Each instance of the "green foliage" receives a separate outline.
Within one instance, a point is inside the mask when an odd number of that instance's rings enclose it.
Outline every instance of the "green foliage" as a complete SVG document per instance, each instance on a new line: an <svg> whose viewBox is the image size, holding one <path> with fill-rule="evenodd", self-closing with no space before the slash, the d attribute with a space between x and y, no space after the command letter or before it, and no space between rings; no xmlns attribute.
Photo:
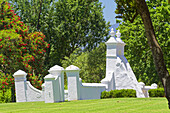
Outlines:
<svg viewBox="0 0 170 113"><path fill-rule="evenodd" d="M119 27L120 31L122 35L121 39L126 43L125 50L125 56L129 62L138 80L138 81L142 81L146 83L146 85L149 85L153 83L157 83L158 85L162 85L160 81L155 68L151 51L148 45L148 42L146 37L145 32L144 26L142 22L142 19L138 16L134 21L132 24L130 21L122 22L122 23ZM164 54L164 58L167 69L170 70L170 60L168 56L170 56L170 30L170 21L168 16L166 15L170 15L169 8L170 6L165 2L160 2L152 3L148 1L147 2L148 8L149 8L153 24L155 31L156 36Z"/></svg>
<svg viewBox="0 0 170 113"><path fill-rule="evenodd" d="M7 74L5 75L4 73L0 72L0 90L5 91L5 90L10 88L13 87L14 87L14 79L11 75Z"/></svg>
<svg viewBox="0 0 170 113"><path fill-rule="evenodd" d="M132 89L124 89L120 90L112 90L108 92L107 91L103 91L101 94L101 98L103 99L104 98L114 98L127 97L136 97L136 91Z"/></svg>
<svg viewBox="0 0 170 113"><path fill-rule="evenodd" d="M101 94L101 99L107 98L111 98L109 92L105 91L104 90Z"/></svg>
<svg viewBox="0 0 170 113"><path fill-rule="evenodd" d="M30 74L26 75L29 76L27 78L35 88L40 89L42 89L41 85L42 87L43 76L44 75L40 74L37 75L33 73L34 74Z"/></svg>
<svg viewBox="0 0 170 113"><path fill-rule="evenodd" d="M19 69L21 69L28 72L29 73L33 73L33 72L37 74L43 72L42 65L44 60L43 59L44 53L47 51L45 50L48 46L47 44L44 40L45 36L40 32L28 33L28 29L29 29L21 20L20 22L20 17L15 14L11 7L9 3L5 2L1 2L0 9L3 9L1 10L0 11L0 19L1 17L0 24L0 50L0 69L5 73L13 73Z"/></svg>
<svg viewBox="0 0 170 113"><path fill-rule="evenodd" d="M1 80L0 78L1 83L3 83L1 86L2 88L6 86L8 90L9 89L15 85L10 86L6 84L14 83L13 82L12 74L20 69L26 71L28 74L27 78L28 77L33 85L41 89L40 85L43 83L39 80L42 80L43 76L40 77L42 78L37 78L32 76L33 74L37 75L46 73L43 68L44 61L45 59L44 55L46 51L46 49L50 47L49 46L44 40L45 39L45 35L44 34L40 32L28 33L29 27L20 20L21 18L15 14L13 9L12 8L9 3L2 1L0 1L0 19L1 17L0 24L0 72ZM4 78L10 81L9 83L5 83L6 85L4 85ZM12 81L9 80L12 79Z"/></svg>
<svg viewBox="0 0 170 113"><path fill-rule="evenodd" d="M130 20L128 21L133 22L136 16L138 15L137 8L135 0L115 0L115 1L117 5L117 7L115 11L116 14L120 14L117 16L115 17L117 18L122 18L124 20Z"/></svg>
<svg viewBox="0 0 170 113"><path fill-rule="evenodd" d="M11 102L11 96L12 92L11 94L11 89L6 89L6 91L0 90L0 103L7 103Z"/></svg>
<svg viewBox="0 0 170 113"><path fill-rule="evenodd" d="M25 23L33 28L32 31L36 31L37 30L43 32L47 38L46 39L47 42L50 43L50 47L47 51L45 64L48 68L52 66L57 64L60 65L62 60L65 56L69 57L72 52L77 48L82 47L84 47L84 51L85 50L89 51L96 47L99 43L108 39L109 23L106 24L106 22L103 17L103 13L102 11L103 9L101 5L102 4L97 1L77 0L57 0L59 1L51 0L36 0L32 1L26 0L8 0L10 1L14 4L14 8L16 13L20 13L18 14L21 15L21 18Z"/></svg>
<svg viewBox="0 0 170 113"><path fill-rule="evenodd" d="M82 52L82 50L80 49L75 50L70 56L71 57L65 57L65 60L62 61L62 66L65 68L69 66L70 65L74 65L80 68L81 69L80 74L81 79L82 77L83 82L99 82L105 77L106 57L106 51L105 53L106 47L104 43L101 43L98 47L94 49L90 52Z"/></svg>
<svg viewBox="0 0 170 113"><path fill-rule="evenodd" d="M149 96L152 97L165 97L165 93L163 88L159 88L157 89L152 89L147 92L149 92Z"/></svg>
<svg viewBox="0 0 170 113"><path fill-rule="evenodd" d="M14 88L14 79L11 75L7 74L5 75L4 73L0 72L0 103L2 103L11 102L12 100L12 95L15 95L13 94L12 94L11 90L12 92L11 88L15 89Z"/></svg>

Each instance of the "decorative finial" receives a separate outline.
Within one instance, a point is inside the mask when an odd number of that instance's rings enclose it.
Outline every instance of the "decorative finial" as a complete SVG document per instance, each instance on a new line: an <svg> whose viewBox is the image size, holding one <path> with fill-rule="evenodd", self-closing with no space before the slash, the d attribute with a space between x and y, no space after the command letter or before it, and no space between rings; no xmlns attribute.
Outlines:
<svg viewBox="0 0 170 113"><path fill-rule="evenodd" d="M116 34L117 38L120 38L121 36L120 30L118 29Z"/></svg>
<svg viewBox="0 0 170 113"><path fill-rule="evenodd" d="M115 34L114 29L112 28L110 33L112 38L113 36L114 38Z"/></svg>

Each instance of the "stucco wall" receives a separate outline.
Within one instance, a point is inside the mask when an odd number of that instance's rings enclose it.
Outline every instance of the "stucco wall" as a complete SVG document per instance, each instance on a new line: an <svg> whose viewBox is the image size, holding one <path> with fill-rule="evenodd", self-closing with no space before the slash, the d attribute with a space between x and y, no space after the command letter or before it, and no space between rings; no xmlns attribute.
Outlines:
<svg viewBox="0 0 170 113"><path fill-rule="evenodd" d="M92 83L82 83L80 90L80 98L81 100L92 99L100 99L101 97L101 92L105 91L106 90L106 86L104 84Z"/></svg>
<svg viewBox="0 0 170 113"><path fill-rule="evenodd" d="M38 101L44 101L44 97L43 92L35 88L31 85L29 81L27 81L26 84L26 92L27 102Z"/></svg>

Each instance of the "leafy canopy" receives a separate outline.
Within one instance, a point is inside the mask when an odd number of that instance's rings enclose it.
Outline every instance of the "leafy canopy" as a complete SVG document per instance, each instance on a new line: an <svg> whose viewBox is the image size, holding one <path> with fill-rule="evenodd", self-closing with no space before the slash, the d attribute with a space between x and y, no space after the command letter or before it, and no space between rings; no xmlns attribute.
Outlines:
<svg viewBox="0 0 170 113"><path fill-rule="evenodd" d="M126 21L121 23L119 27L120 31L122 34L122 40L126 43L125 50L125 55L129 62L136 76L139 81L142 81L149 85L155 82L161 85L161 82L158 77L156 70L154 66L152 54L150 49L148 45L148 42L146 38L144 26L142 22L141 16L137 16L133 23L130 23L132 22L128 20ZM148 9L149 7L150 14L154 28L157 39L161 47L164 54L165 63L167 67L167 68L170 72L170 60L168 56L170 56L170 30L170 22L168 14L169 16L170 14L169 9L170 7L167 2L160 1L158 0L157 2L153 2L147 1Z"/></svg>
<svg viewBox="0 0 170 113"><path fill-rule="evenodd" d="M61 60L66 56L68 57L76 48L83 47L85 51L90 51L98 45L99 43L108 39L109 23L106 23L106 22L103 17L103 9L101 5L98 0L97 1L83 0L60 0L56 1L52 0L37 0L33 1L25 0L8 0L15 4L14 8L16 12L20 15L21 15L21 19L26 23L34 29L31 30L36 31L40 31L44 33L46 37L46 41L51 44L47 52L45 64L49 67L50 67L57 64L59 65L61 64Z"/></svg>

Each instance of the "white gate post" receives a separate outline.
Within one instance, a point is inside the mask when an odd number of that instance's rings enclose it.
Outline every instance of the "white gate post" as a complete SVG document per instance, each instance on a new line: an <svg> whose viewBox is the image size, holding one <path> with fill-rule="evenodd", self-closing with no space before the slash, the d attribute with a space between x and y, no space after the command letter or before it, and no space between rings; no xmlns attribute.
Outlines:
<svg viewBox="0 0 170 113"><path fill-rule="evenodd" d="M80 69L77 67L73 65L72 65L66 68L67 79L68 85L68 98L69 102L71 100L79 100L80 98L80 86L79 77L79 73Z"/></svg>
<svg viewBox="0 0 170 113"><path fill-rule="evenodd" d="M59 101L60 99L56 97L59 97L59 81L57 85L56 83L55 78L53 75L49 74L48 75L44 77L45 81L44 94L45 99L45 103L53 103Z"/></svg>
<svg viewBox="0 0 170 113"><path fill-rule="evenodd" d="M48 70L50 74L52 74L54 77L59 79L59 84L60 88L59 86L60 94L60 101L65 101L64 96L64 68L57 65L56 65L51 68L49 69L51 70Z"/></svg>
<svg viewBox="0 0 170 113"><path fill-rule="evenodd" d="M15 83L16 97L16 102L26 102L27 101L26 92L26 77L27 73L21 70L18 70L18 71L14 73L13 77L15 78Z"/></svg>

